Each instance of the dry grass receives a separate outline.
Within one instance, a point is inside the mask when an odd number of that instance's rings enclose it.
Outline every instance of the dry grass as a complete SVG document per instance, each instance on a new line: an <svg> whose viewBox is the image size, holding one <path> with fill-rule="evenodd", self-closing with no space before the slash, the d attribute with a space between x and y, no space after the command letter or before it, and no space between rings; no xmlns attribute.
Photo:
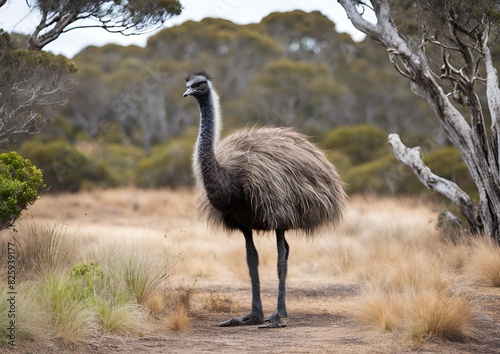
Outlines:
<svg viewBox="0 0 500 354"><path fill-rule="evenodd" d="M193 310L193 303L194 287L184 285L180 285L175 289L168 293L170 305L172 309L165 319L165 324L170 330L178 332L184 331L191 327L192 321L191 315Z"/></svg>
<svg viewBox="0 0 500 354"><path fill-rule="evenodd" d="M387 261L381 260L368 271L365 280L361 283L359 295L353 305L353 309L362 323L373 325L383 330L390 331L398 330L415 343L420 343L431 337L458 338L464 338L470 334L472 313L472 306L469 297L465 294L454 291L454 278L437 258L428 252L412 250L407 250Z"/></svg>
<svg viewBox="0 0 500 354"><path fill-rule="evenodd" d="M206 297L203 302L202 309L207 312L216 313L229 313L234 312L237 307L234 301L230 297L221 295L217 295L210 292L210 295Z"/></svg>
<svg viewBox="0 0 500 354"><path fill-rule="evenodd" d="M427 210L421 215L428 215L429 220L419 218L418 214L408 215L408 209L402 207L410 201L406 200L394 214L392 223L385 220L374 220L369 235L365 231L357 235L353 234L358 243L354 248L358 253L355 264L351 264L350 268L359 280L359 295L352 305L353 311L361 322L388 331L396 331L416 344L424 342L427 338L438 337L448 338L467 337L471 332L472 306L468 295L454 291L457 278L457 269L462 269L467 261L462 249L444 241L439 232L427 221L432 219ZM413 209L423 209L423 204L416 204ZM447 258L454 261L447 262ZM385 204L390 204L386 199Z"/></svg>
<svg viewBox="0 0 500 354"><path fill-rule="evenodd" d="M22 277L37 277L54 272L58 272L71 265L78 253L81 245L78 236L78 232L64 224L50 223L43 223L32 218L28 218L17 224L15 229L3 231L7 234L7 239L16 244L16 252L17 260L16 262L17 274ZM0 245L3 254L7 253L7 242L3 241Z"/></svg>
<svg viewBox="0 0 500 354"><path fill-rule="evenodd" d="M187 330L192 325L192 320L185 309L179 308L170 315L165 319L166 327L173 331L178 332Z"/></svg>
<svg viewBox="0 0 500 354"><path fill-rule="evenodd" d="M70 340L75 342L95 333L140 334L145 322L159 323L173 331L184 331L192 325L198 308L206 312L236 312L241 305L226 295L211 295L201 298L201 304L195 304L194 285L210 289L222 286L249 287L243 237L237 234L230 236L207 229L196 217L194 192L188 191L145 191L128 189L88 192L72 195L45 196L31 207L27 217L18 225L18 233L4 232L1 244L13 239L24 248L26 263L20 260L26 280L47 279L48 271L62 278L77 263L96 263L103 272L103 279L84 283L99 290L93 322L87 322L83 313L81 323L88 323L89 332L77 334ZM467 294L456 291L458 282L473 280L489 286L499 286L499 248L486 239L449 243L434 227L438 214L426 204L411 198L400 199L367 197L352 197L344 221L335 231L324 231L313 238L291 234L287 238L291 248L288 273L289 286L318 286L324 283L340 282L360 285L358 297L346 311L356 315L362 323L398 333L417 344L434 337L464 337L471 331L472 306ZM276 247L274 234L267 233L256 237L256 245L259 251L262 286L274 286L276 282ZM34 315L33 324L27 324L26 337L39 338L35 328L40 318ZM80 329L68 327L58 335L70 337L69 333ZM37 300L31 299L25 308L34 308ZM114 303L109 298L128 300ZM134 327L132 318L140 319ZM45 320L53 317L44 312ZM33 293L26 291L23 295L29 297ZM45 303L51 303L49 298L46 294Z"/></svg>
<svg viewBox="0 0 500 354"><path fill-rule="evenodd" d="M471 246L472 250L469 261L466 267L466 273L468 274L469 278L481 285L486 286L500 287L500 247L491 238L481 237L473 241Z"/></svg>

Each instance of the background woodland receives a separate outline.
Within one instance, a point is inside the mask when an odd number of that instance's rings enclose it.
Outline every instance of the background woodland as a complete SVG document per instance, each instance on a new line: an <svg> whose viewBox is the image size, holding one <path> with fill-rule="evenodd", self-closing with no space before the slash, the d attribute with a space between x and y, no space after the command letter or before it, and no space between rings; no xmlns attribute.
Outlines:
<svg viewBox="0 0 500 354"><path fill-rule="evenodd" d="M429 106L411 92L408 82L396 72L388 61L386 49L369 39L355 43L349 35L336 32L334 23L319 12L294 11L287 13L272 13L257 24L240 25L224 20L207 18L200 22L187 22L179 26L165 29L150 38L146 47L110 45L86 48L71 60L78 70L68 102L55 109L42 107L43 115L50 118L42 133L17 136L14 148L41 169L49 192L74 191L95 187L134 186L149 188L186 186L192 183L190 168L192 150L196 137L199 117L196 104L182 97L185 76L190 72L202 69L211 73L215 85L221 95L224 119L224 136L241 127L271 125L293 127L309 136L327 152L328 156L337 166L347 182L349 193L366 192L385 194L419 194L425 191L411 171L397 162L387 142L387 133L399 133L410 146L415 142L422 146L426 162L437 174L455 181L474 197L474 187L457 150L449 145ZM13 39L20 48L26 43L26 38L14 35ZM500 55L493 45L494 60ZM12 143L3 147L5 151L13 149Z"/></svg>

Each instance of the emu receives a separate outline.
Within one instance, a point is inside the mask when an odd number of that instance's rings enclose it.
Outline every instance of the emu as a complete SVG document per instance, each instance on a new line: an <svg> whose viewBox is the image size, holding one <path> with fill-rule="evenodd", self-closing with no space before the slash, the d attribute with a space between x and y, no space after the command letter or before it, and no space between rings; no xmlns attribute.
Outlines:
<svg viewBox="0 0 500 354"><path fill-rule="evenodd" d="M326 158L323 153L303 136L291 129L270 127L257 129L247 129L236 132L220 142L221 118L218 95L211 82L211 77L205 72L198 72L186 77L187 89L183 96L193 96L197 101L200 113L200 127L193 157L193 170L197 188L200 192L199 207L200 215L206 219L210 225L228 230L240 230L245 238L247 263L251 282L252 300L250 313L221 322L219 326L266 324L258 328L274 328L287 326L284 320L287 316L286 301L286 287L287 265L290 248L285 238L285 232L289 230L300 230L309 235L318 228L337 223L342 218L346 197L343 183L335 168ZM272 231L276 233L278 260L278 285L277 310L265 322L261 300L258 268L259 258L253 239L253 231Z"/></svg>

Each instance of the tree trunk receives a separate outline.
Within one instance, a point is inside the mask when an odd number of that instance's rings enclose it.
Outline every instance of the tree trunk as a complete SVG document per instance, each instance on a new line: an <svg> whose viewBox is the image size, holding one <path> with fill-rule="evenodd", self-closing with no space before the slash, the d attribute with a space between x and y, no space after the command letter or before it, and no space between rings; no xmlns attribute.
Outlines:
<svg viewBox="0 0 500 354"><path fill-rule="evenodd" d="M392 19L388 0L376 0L370 1L377 19L377 24L369 22L361 16L362 9L359 0L338 0L356 28L379 42L387 48L389 58L396 70L410 80L412 91L430 104L449 139L459 150L479 193L478 206L454 183L437 176L421 161L419 148L407 149L396 135L390 135L389 139L398 160L411 168L425 186L442 194L459 206L472 231L477 232L484 232L500 243L499 219L500 215L500 165L498 156L500 137L500 92L497 72L492 63L491 54L487 44L489 25L480 24L472 29L464 27L456 20L452 11L447 19L449 27L448 38L453 42L453 48L437 41L434 37L422 38L422 45L412 47L406 38L400 35ZM486 72L487 101L492 120L491 130L486 127L482 108L475 90L475 84L481 76L481 71ZM428 42L439 45L443 52L443 64L440 75L433 72L425 51L425 44ZM454 68L446 54L450 49L459 54L463 65L460 70ZM468 108L469 114L468 120L459 112L451 102L452 97ZM446 94L436 79L454 83L454 91Z"/></svg>

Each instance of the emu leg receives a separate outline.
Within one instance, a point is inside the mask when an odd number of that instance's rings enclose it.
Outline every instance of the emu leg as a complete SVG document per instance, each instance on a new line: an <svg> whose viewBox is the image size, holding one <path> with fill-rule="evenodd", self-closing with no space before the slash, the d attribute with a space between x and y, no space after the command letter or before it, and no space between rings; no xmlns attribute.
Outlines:
<svg viewBox="0 0 500 354"><path fill-rule="evenodd" d="M248 229L243 229L242 231L245 237L246 245L247 262L252 286L252 304L251 313L242 316L229 319L220 323L219 326L228 326L247 325L262 324L264 320L260 291L260 284L258 270L259 261L258 254L253 241L252 230Z"/></svg>
<svg viewBox="0 0 500 354"><path fill-rule="evenodd" d="M277 305L277 312L271 315L266 321L266 325L261 326L258 328L276 328L285 327L286 325L283 319L287 317L286 302L286 286L287 266L287 262L289 254L289 246L284 236L285 232L284 230L276 230L277 241L278 259L277 263L279 283Z"/></svg>

